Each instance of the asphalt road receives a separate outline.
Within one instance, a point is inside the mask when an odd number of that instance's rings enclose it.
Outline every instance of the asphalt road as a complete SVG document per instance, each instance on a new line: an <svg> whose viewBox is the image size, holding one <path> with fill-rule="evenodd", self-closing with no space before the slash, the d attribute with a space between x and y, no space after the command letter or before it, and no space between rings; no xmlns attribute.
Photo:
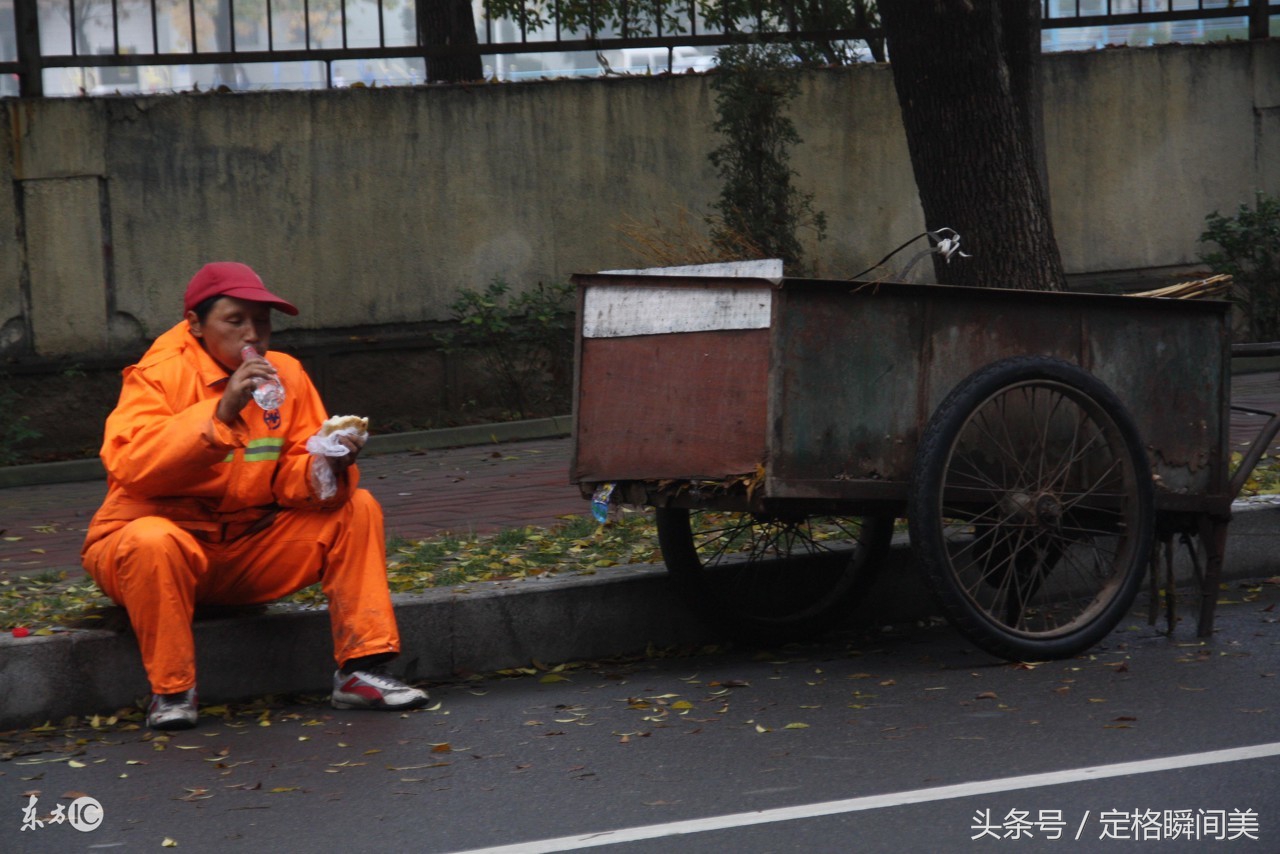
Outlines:
<svg viewBox="0 0 1280 854"><path fill-rule="evenodd" d="M1219 610L1218 634L1202 644L1187 623L1168 639L1136 612L1087 657L1032 665L1009 665L974 651L947 625L917 626L764 652L718 648L475 678L431 686L432 707L403 715L333 711L318 697L231 707L225 717L203 716L198 729L165 737L115 724L0 742L0 852L157 850L172 842L180 851L471 851L492 846L515 852L575 850L650 851L656 846L688 852L1216 851L1280 852L1280 582L1232 586Z"/></svg>

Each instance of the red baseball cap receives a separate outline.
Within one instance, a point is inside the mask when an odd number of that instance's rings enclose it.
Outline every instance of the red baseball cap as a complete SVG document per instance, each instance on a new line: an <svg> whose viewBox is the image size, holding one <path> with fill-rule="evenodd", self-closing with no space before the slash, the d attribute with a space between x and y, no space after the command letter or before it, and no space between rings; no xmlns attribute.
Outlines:
<svg viewBox="0 0 1280 854"><path fill-rule="evenodd" d="M224 261L208 263L198 271L188 284L184 300L184 309L189 312L206 299L217 296L227 296L245 300L264 303L289 315L298 315L298 309L291 303L267 290L259 276L248 266L243 263Z"/></svg>

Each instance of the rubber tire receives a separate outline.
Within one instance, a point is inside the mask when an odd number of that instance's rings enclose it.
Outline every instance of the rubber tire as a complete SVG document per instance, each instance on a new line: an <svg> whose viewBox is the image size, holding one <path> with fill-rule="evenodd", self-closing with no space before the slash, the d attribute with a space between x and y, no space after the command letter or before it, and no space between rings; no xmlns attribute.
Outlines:
<svg viewBox="0 0 1280 854"><path fill-rule="evenodd" d="M1127 613L1142 581L1154 535L1154 488L1146 453L1133 421L1121 401L1102 381L1075 365L1048 357L1030 356L999 360L972 374L953 389L932 416L921 436L908 497L908 524L914 554L953 625L974 644L995 656L1015 661L1035 661L1071 657L1083 653L1108 635ZM943 487L960 434L978 410L1003 393L1026 386L1042 386L1064 393L1096 422L1112 432L1112 444L1126 481L1125 499L1128 525L1116 525L1118 546L1111 573L1075 624L1040 632L1010 626L1007 606L1003 621L982 607L967 590L949 551L944 519ZM1097 542L1090 534L1071 540L1059 532L1033 534L1040 555L1026 553L1022 538L1009 547L1008 575L1025 575L1029 563L1041 577L1055 571L1066 548L1085 542ZM972 537L972 550L984 564L984 580L992 558L979 548L983 536ZM1013 502L1014 490L1008 489L1004 505L992 504L989 510L1000 514ZM1045 579L1039 577L1029 595L1037 594ZM1055 552L1047 558L1046 540ZM988 535L988 527L974 527ZM989 470L979 474L991 480Z"/></svg>
<svg viewBox="0 0 1280 854"><path fill-rule="evenodd" d="M681 508L656 508L655 517L660 545L668 571L694 609L710 623L735 640L751 644L769 645L809 639L823 633L848 617L854 607L867 593L888 553L893 535L893 516L852 517L860 526L860 549L827 552L814 555L800 548L781 547L782 557L734 556L724 560L713 558L705 563L695 546L695 528L705 511L691 511ZM783 529L801 531L810 522L828 517L807 518L792 525L739 513L725 513L742 531L758 538ZM811 570L810 577L820 585L816 591L804 591L795 584L778 585L779 577L807 569ZM763 584L769 592L760 592Z"/></svg>

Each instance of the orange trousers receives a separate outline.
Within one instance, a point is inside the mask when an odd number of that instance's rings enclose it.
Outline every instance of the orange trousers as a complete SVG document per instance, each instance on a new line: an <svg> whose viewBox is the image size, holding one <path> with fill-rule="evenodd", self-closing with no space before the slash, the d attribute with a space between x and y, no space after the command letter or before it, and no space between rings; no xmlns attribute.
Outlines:
<svg viewBox="0 0 1280 854"><path fill-rule="evenodd" d="M367 490L357 489L346 503L332 510L282 510L264 530L232 540L210 543L163 517L139 517L91 545L83 555L84 567L108 596L127 610L153 693L163 694L185 691L197 683L192 619L196 605L242 605L266 603L318 582L328 600L335 658L339 665L355 657L399 652L399 638L387 583L385 542L381 507Z"/></svg>

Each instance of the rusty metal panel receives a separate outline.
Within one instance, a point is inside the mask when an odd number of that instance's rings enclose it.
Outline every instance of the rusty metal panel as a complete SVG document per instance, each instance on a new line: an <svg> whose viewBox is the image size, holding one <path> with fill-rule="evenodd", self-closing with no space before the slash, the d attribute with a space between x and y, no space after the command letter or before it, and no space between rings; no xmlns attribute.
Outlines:
<svg viewBox="0 0 1280 854"><path fill-rule="evenodd" d="M855 293L851 282L821 288L784 288L775 304L772 365L770 458L767 469L772 478L805 481L898 480L910 467L919 430L914 397L922 368L919 324L911 300L872 300Z"/></svg>
<svg viewBox="0 0 1280 854"><path fill-rule="evenodd" d="M1229 464L1229 330L1226 316L1160 310L1165 300L1133 300L1149 304L1124 315L1096 313L1089 318L1088 348L1083 364L1124 400L1143 437L1156 481L1157 497L1225 495Z"/></svg>
<svg viewBox="0 0 1280 854"><path fill-rule="evenodd" d="M999 359L1015 355L1048 355L1074 363L1098 375L1124 402L1148 446L1157 483L1165 495L1220 495L1225 491L1227 342L1226 311L1221 303L896 284L857 286L851 283L787 280L774 307L768 493L772 497L861 497L873 483L876 495L904 496L922 428L950 390L970 374Z"/></svg>
<svg viewBox="0 0 1280 854"><path fill-rule="evenodd" d="M758 329L587 339L582 342L579 386L574 480L580 482L635 480L720 478L752 472L764 461L769 331Z"/></svg>

